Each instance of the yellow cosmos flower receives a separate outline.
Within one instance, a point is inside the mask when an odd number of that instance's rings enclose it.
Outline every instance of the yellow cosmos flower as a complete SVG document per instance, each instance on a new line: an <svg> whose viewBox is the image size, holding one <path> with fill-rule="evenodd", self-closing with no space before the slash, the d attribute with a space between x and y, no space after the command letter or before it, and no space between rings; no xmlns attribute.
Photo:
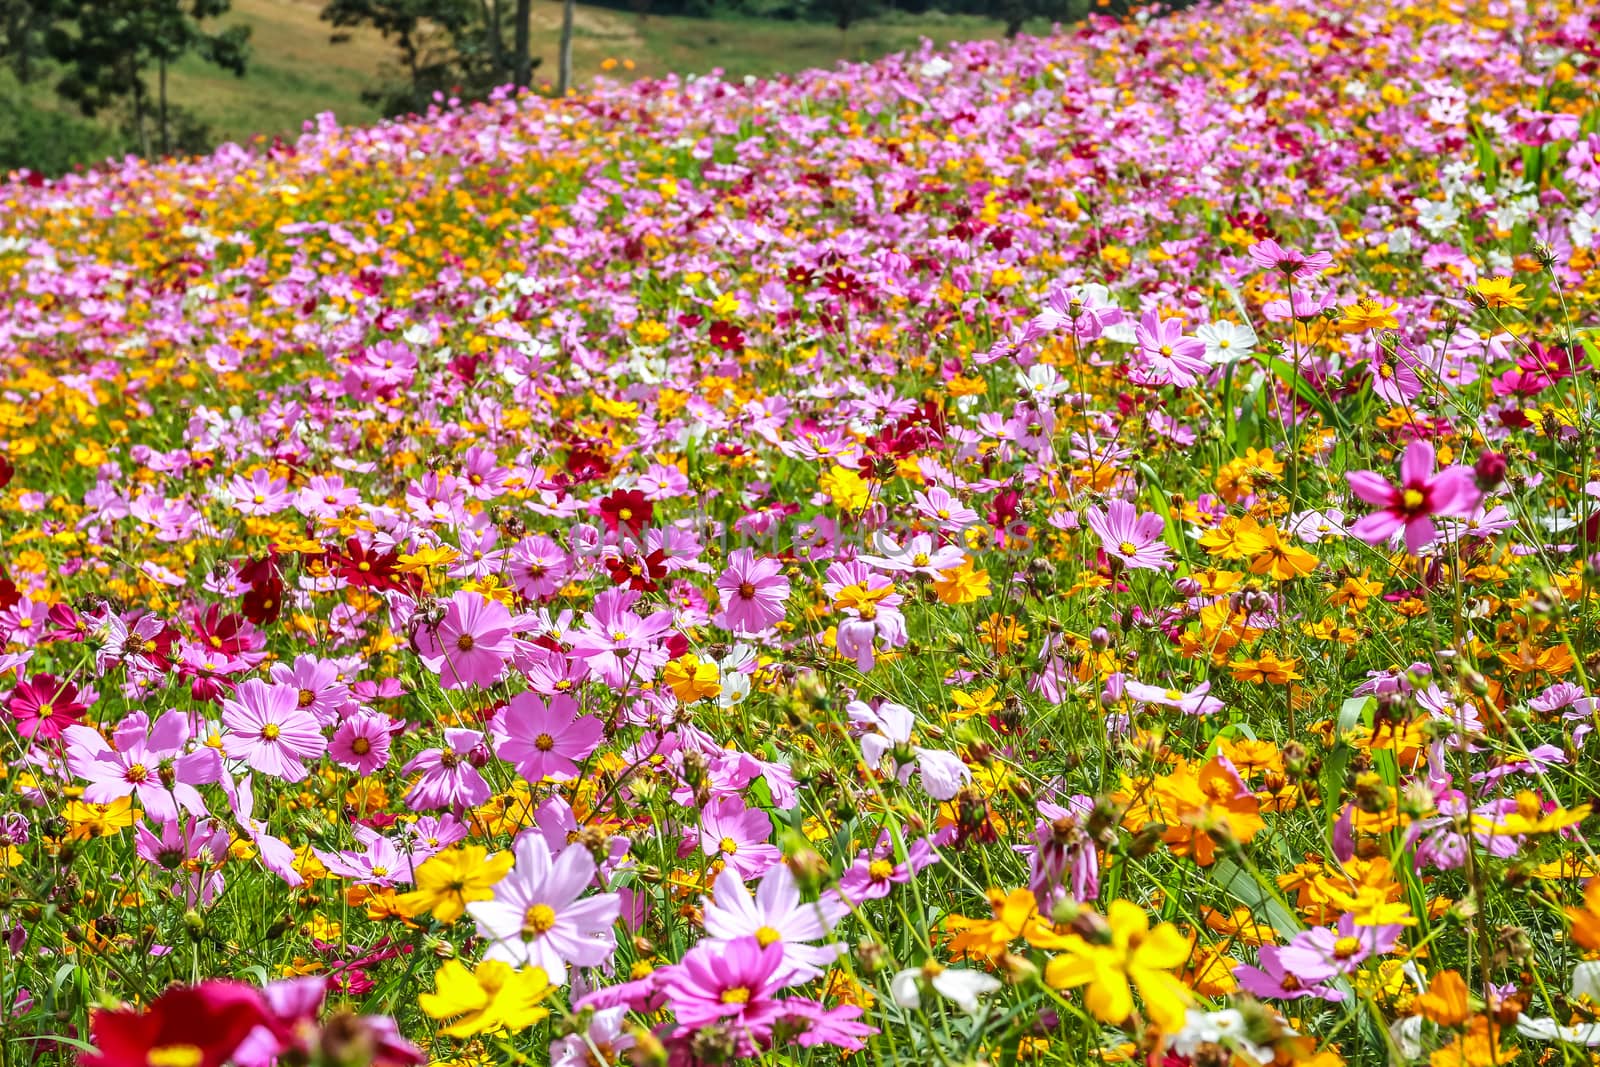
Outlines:
<svg viewBox="0 0 1600 1067"><path fill-rule="evenodd" d="M849 512L857 512L865 507L870 497L870 488L867 482L856 472L844 467L835 465L821 479L821 487L824 492L828 493L836 507Z"/></svg>
<svg viewBox="0 0 1600 1067"><path fill-rule="evenodd" d="M1144 909L1128 900L1112 901L1105 916L1107 928L1102 939L1091 942L1076 933L1067 937L1062 953L1046 964L1045 982L1057 989L1085 986L1085 1006L1100 1021L1116 1024L1126 1019L1134 1010L1133 990L1139 991L1151 1020L1166 1034L1180 1031L1193 996L1173 972L1184 966L1191 952L1191 942L1170 923L1163 923L1152 929Z"/></svg>
<svg viewBox="0 0 1600 1067"><path fill-rule="evenodd" d="M1513 284L1508 277L1500 276L1480 283L1476 286L1469 289L1469 293L1476 295L1488 308L1508 308L1519 310L1527 308L1529 304L1529 299L1521 295L1526 286L1522 284Z"/></svg>
<svg viewBox="0 0 1600 1067"><path fill-rule="evenodd" d="M968 603L990 595L991 589L988 571L975 569L972 558L966 557L958 567L942 570L939 578L934 580L932 587L942 603L952 605Z"/></svg>
<svg viewBox="0 0 1600 1067"><path fill-rule="evenodd" d="M506 875L514 861L510 852L490 854L482 846L466 845L438 853L419 866L416 872L416 890L399 896L397 904L404 915L413 917L430 912L439 922L450 923L462 917L466 903L491 899L493 895L492 887Z"/></svg>
<svg viewBox="0 0 1600 1067"><path fill-rule="evenodd" d="M663 668L663 679L682 703L687 704L717 696L721 691L718 669L714 663L703 662L693 653L688 653L670 662Z"/></svg>
<svg viewBox="0 0 1600 1067"><path fill-rule="evenodd" d="M418 995L418 1004L423 1012L437 1020L456 1020L440 1031L448 1036L463 1037L492 1032L517 1033L546 1018L550 1012L539 1003L551 990L545 971L534 966L516 972L505 962L485 960L471 972L458 960L449 960L441 967L435 977L435 992Z"/></svg>

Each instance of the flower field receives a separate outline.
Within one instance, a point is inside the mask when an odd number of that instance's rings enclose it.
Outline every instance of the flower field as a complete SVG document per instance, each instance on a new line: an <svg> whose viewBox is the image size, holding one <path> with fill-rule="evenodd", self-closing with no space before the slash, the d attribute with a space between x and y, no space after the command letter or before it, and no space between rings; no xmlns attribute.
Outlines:
<svg viewBox="0 0 1600 1067"><path fill-rule="evenodd" d="M1578 1064L1600 1047L1600 861L1592 847L1600 563L1600 20L1578 3L1281 1L1066 27L1055 38L973 43L777 80L605 83L565 101L507 96L362 130L319 118L298 141L44 180L21 173L0 190L0 537L0 751L0 1036L8 1060L112 1067L765 1064Z"/></svg>

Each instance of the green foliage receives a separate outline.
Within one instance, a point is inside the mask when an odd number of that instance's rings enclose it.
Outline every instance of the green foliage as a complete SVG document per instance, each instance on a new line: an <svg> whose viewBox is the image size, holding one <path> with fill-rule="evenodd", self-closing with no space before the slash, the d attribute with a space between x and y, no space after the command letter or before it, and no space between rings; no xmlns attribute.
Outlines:
<svg viewBox="0 0 1600 1067"><path fill-rule="evenodd" d="M131 145L121 132L79 117L45 109L13 89L0 94L0 172L26 169L48 176L55 176L80 165L90 165L127 151Z"/></svg>

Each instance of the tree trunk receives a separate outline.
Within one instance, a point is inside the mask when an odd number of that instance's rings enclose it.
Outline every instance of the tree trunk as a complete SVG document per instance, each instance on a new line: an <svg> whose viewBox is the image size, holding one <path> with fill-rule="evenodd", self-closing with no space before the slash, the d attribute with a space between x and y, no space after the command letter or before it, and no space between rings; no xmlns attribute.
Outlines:
<svg viewBox="0 0 1600 1067"><path fill-rule="evenodd" d="M558 95L565 97L571 84L572 76L572 43L575 8L575 0L565 0L560 37L559 76Z"/></svg>
<svg viewBox="0 0 1600 1067"><path fill-rule="evenodd" d="M484 15L489 56L494 73L494 77L497 82L505 76L507 71L501 33L500 0L480 0Z"/></svg>
<svg viewBox="0 0 1600 1067"><path fill-rule="evenodd" d="M144 92L142 80L136 70L132 78L136 129L140 147L140 154L147 159L150 155L150 143L146 123Z"/></svg>
<svg viewBox="0 0 1600 1067"><path fill-rule="evenodd" d="M158 61L158 83L159 87L158 106L160 141L162 156L171 155L171 151L168 111L167 72L167 63L164 57Z"/></svg>
<svg viewBox="0 0 1600 1067"><path fill-rule="evenodd" d="M530 46L531 14L532 0L516 0L514 38L514 83L520 89L525 89L531 84L531 61Z"/></svg>

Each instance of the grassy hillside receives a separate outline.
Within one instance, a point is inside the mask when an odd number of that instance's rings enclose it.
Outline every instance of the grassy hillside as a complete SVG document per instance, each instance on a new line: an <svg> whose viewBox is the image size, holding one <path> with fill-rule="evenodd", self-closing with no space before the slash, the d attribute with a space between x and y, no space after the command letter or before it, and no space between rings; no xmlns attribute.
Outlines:
<svg viewBox="0 0 1600 1067"><path fill-rule="evenodd" d="M622 12L579 4L574 28L574 69L579 85L607 70L620 77L657 76L672 72L702 72L719 67L734 75L774 73L830 65L842 59L869 59L915 45L925 35L938 42L998 36L999 22L961 16L927 16L872 20L843 33L828 25L737 19L703 19ZM319 20L320 0L235 0L229 20L252 27L252 60L247 76L237 79L189 57L170 79L173 98L196 113L225 138L246 138L255 133L293 133L306 117L330 109L346 122L368 122L379 116L359 95L394 62L394 50L374 32L354 32L346 43L330 44L330 26ZM554 77L561 5L553 0L535 0L533 53L544 60L535 77Z"/></svg>

